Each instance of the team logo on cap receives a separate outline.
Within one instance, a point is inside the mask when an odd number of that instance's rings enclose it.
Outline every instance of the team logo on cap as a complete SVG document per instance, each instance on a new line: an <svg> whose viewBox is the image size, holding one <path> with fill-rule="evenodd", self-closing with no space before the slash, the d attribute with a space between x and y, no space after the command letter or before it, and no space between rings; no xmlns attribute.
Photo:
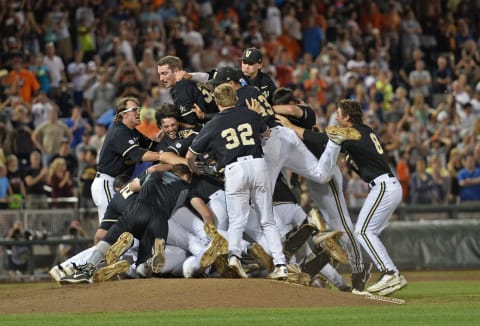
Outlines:
<svg viewBox="0 0 480 326"><path fill-rule="evenodd" d="M251 50L246 50L245 55L247 58L250 57L250 56L252 52Z"/></svg>

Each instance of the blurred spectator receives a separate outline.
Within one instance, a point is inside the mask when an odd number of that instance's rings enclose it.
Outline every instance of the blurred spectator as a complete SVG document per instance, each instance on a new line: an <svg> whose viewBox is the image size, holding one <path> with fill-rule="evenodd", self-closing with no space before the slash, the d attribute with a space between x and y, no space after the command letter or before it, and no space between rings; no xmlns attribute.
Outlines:
<svg viewBox="0 0 480 326"><path fill-rule="evenodd" d="M14 146L15 142L14 135L14 130L10 121L10 120L6 114L2 112L0 112L0 146L5 154L9 154L14 153L15 149Z"/></svg>
<svg viewBox="0 0 480 326"><path fill-rule="evenodd" d="M361 208L368 194L369 190L368 184L363 181L356 173L350 173L351 177L348 181L347 186L348 201L349 207Z"/></svg>
<svg viewBox="0 0 480 326"><path fill-rule="evenodd" d="M6 268L12 280L23 280L23 274L27 272L28 266L29 250L27 245L7 245L6 248ZM10 228L6 237L7 240L28 240L31 235L30 231L24 230L22 223L16 221L11 228Z"/></svg>
<svg viewBox="0 0 480 326"><path fill-rule="evenodd" d="M410 93L410 98L414 98L416 94L421 94L424 98L427 103L429 103L432 82L431 75L429 71L425 69L425 64L423 60L417 60L415 63L415 68L409 75L409 83L411 88Z"/></svg>
<svg viewBox="0 0 480 326"><path fill-rule="evenodd" d="M53 160L49 166L48 171L47 183L51 188L51 192L49 197L53 199L53 201L49 207L62 208L70 208L74 207L73 203L61 201L65 198L73 197L74 193L74 184L70 172L68 171L65 159L59 157Z"/></svg>
<svg viewBox="0 0 480 326"><path fill-rule="evenodd" d="M396 175L402 187L402 198L404 203L409 202L409 197L410 193L409 189L410 185L410 168L408 162L409 153L408 150L399 150L399 158L396 163Z"/></svg>
<svg viewBox="0 0 480 326"><path fill-rule="evenodd" d="M33 73L39 84L39 91L46 94L50 94L50 88L51 90L50 81L50 74L47 67L44 63L44 56L41 52L31 56L31 63L28 69Z"/></svg>
<svg viewBox="0 0 480 326"><path fill-rule="evenodd" d="M432 81L432 85L433 99L432 104L435 108L440 102L442 102L446 96L446 92L448 91L448 88L453 79L453 73L449 67L447 59L445 56L439 56L437 59L437 65L433 72Z"/></svg>
<svg viewBox="0 0 480 326"><path fill-rule="evenodd" d="M463 167L461 156L457 148L453 148L449 154L449 159L447 165L447 169L449 173L450 179L450 191L448 197L449 203L456 204L458 201L460 192L460 188L458 178L458 173Z"/></svg>
<svg viewBox="0 0 480 326"><path fill-rule="evenodd" d="M41 154L38 150L33 150L30 155L30 165L27 169L25 173L24 180L26 186L27 198L25 207L28 209L44 209L48 208L47 196L44 187L47 180L48 168L41 165Z"/></svg>
<svg viewBox="0 0 480 326"><path fill-rule="evenodd" d="M71 257L75 256L80 252L85 249L83 245L78 245L77 243L67 244L62 243L58 245L57 258L58 262L62 262ZM88 237L87 233L82 227L78 220L72 220L68 226L67 233L61 237L65 240L84 239Z"/></svg>
<svg viewBox="0 0 480 326"><path fill-rule="evenodd" d="M58 106L59 110L58 115L59 113L59 118L66 118L70 116L74 103L73 95L66 81L60 81L60 87L57 94L53 95L52 98L55 104Z"/></svg>
<svg viewBox="0 0 480 326"><path fill-rule="evenodd" d="M480 168L475 167L475 159L472 152L469 152L464 155L462 160L464 168L459 171L457 176L460 188L460 202L473 201L480 201Z"/></svg>
<svg viewBox="0 0 480 326"><path fill-rule="evenodd" d="M401 34L401 38L402 58L405 63L408 60L412 59L410 55L414 49L420 47L420 36L422 32L422 28L416 17L414 12L411 8L407 8L401 22L400 26Z"/></svg>
<svg viewBox="0 0 480 326"><path fill-rule="evenodd" d="M4 163L0 161L0 210L8 209L8 197L9 183L7 175L7 169Z"/></svg>
<svg viewBox="0 0 480 326"><path fill-rule="evenodd" d="M78 161L70 146L70 140L65 137L61 141L59 147L56 152L51 158L48 164L50 165L57 158L62 158L65 160L67 169L69 172L73 180L77 180L75 178L77 174L78 166Z"/></svg>
<svg viewBox="0 0 480 326"><path fill-rule="evenodd" d="M157 126L157 124L155 118L155 109L146 107L147 106L143 106L141 109L140 114L140 124L135 128L148 138L153 139L159 134L160 130Z"/></svg>
<svg viewBox="0 0 480 326"><path fill-rule="evenodd" d="M72 111L71 117L64 120L64 122L70 130L72 136L72 140L70 146L73 151L80 142L81 144L83 133L89 133L92 131L92 127L89 123L88 120L82 117L82 110L80 106L75 106Z"/></svg>
<svg viewBox="0 0 480 326"><path fill-rule="evenodd" d="M83 104L83 85L85 80L84 75L86 74L87 66L83 61L83 52L77 49L74 54L74 60L67 65L67 71L69 79L72 83L73 89L74 104L80 106Z"/></svg>
<svg viewBox="0 0 480 326"><path fill-rule="evenodd" d="M38 96L33 100L32 111L32 116L33 126L36 128L49 119L50 112L54 110L58 110L58 106L44 93L40 92Z"/></svg>
<svg viewBox="0 0 480 326"><path fill-rule="evenodd" d="M15 95L20 97L24 102L29 103L32 99L39 89L39 84L32 72L24 68L24 64L23 59L21 55L18 55L12 58L12 70L9 75L7 80L7 84L19 93L15 94Z"/></svg>
<svg viewBox="0 0 480 326"><path fill-rule="evenodd" d="M434 181L431 175L427 174L425 170L425 162L422 157L422 159L417 160L415 172L413 172L411 178L410 182L411 204L433 204L433 197Z"/></svg>
<svg viewBox="0 0 480 326"><path fill-rule="evenodd" d="M47 14L45 18L49 25L54 30L52 31L55 35L55 43L57 46L58 51L58 55L62 58L63 62L68 63L72 58L72 50L73 46L70 31L70 27L69 12L64 9L64 3L60 1L52 3L52 10Z"/></svg>
<svg viewBox="0 0 480 326"><path fill-rule="evenodd" d="M100 153L102 147L104 142L107 130L106 126L104 124L100 123L96 123L94 129L94 133L90 138L89 145L93 148L97 150L97 153Z"/></svg>
<svg viewBox="0 0 480 326"><path fill-rule="evenodd" d="M115 98L116 90L114 84L109 82L109 76L107 70L103 68L99 68L97 74L97 80L91 88L85 93L85 97L86 101L87 111L91 120L95 121L101 116L109 109L113 108Z"/></svg>
<svg viewBox="0 0 480 326"><path fill-rule="evenodd" d="M23 207L23 203L27 195L25 185L19 170L18 159L15 155L11 154L6 157L7 175L10 186L9 203L9 207L15 209L19 209Z"/></svg>
<svg viewBox="0 0 480 326"><path fill-rule="evenodd" d="M325 39L323 31L315 22L315 18L310 14L307 18L306 25L303 30L302 37L301 37L303 44L303 51L311 54L314 59L320 54ZM345 43L343 42L343 48L345 47ZM339 47L339 50L342 51L342 48Z"/></svg>
<svg viewBox="0 0 480 326"><path fill-rule="evenodd" d="M447 195L450 189L450 180L448 170L444 167L442 167L440 158L437 156L431 156L429 160L429 164L427 168L426 167L426 172L432 176L434 182L433 193L433 204L447 204Z"/></svg>
<svg viewBox="0 0 480 326"><path fill-rule="evenodd" d="M50 79L51 91L50 96L55 96L58 92L60 86L60 82L67 80L65 72L65 66L63 61L55 52L55 44L52 42L48 42L45 46L45 51L44 64L48 67L48 71L50 75Z"/></svg>
<svg viewBox="0 0 480 326"><path fill-rule="evenodd" d="M64 123L58 120L58 115L57 110L54 109L49 112L49 120L44 122L34 129L32 136L32 140L35 145L42 153L42 160L43 166L48 166L48 163L53 155L57 152L57 150L60 146L64 138L67 138L70 143L71 135L70 131Z"/></svg>
<svg viewBox="0 0 480 326"><path fill-rule="evenodd" d="M79 207L88 209L96 207L92 199L91 186L96 176L97 168L96 170L97 153L95 149L91 148L86 150L85 159L86 164L84 168L81 172L79 179Z"/></svg>

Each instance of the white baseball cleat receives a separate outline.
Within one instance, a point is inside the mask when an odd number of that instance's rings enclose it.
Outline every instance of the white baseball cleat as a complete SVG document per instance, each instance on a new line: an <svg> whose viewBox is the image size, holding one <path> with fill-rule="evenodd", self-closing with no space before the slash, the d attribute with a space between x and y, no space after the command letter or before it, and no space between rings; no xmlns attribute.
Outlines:
<svg viewBox="0 0 480 326"><path fill-rule="evenodd" d="M50 269L48 273L49 273L50 277L57 282L58 282L64 277L67 275L63 269L61 265L56 265Z"/></svg>
<svg viewBox="0 0 480 326"><path fill-rule="evenodd" d="M378 282L374 284L367 288L367 291L375 293L375 292L379 292L385 289L390 287L394 287L402 283L399 274L393 271L389 271L385 273L384 273Z"/></svg>
<svg viewBox="0 0 480 326"><path fill-rule="evenodd" d="M276 265L272 273L268 274L267 277L268 279L283 280L287 280L288 278L288 271L286 265Z"/></svg>
<svg viewBox="0 0 480 326"><path fill-rule="evenodd" d="M407 286L409 284L403 275L400 275L400 283L394 286L389 287L382 290L378 292L379 295L386 296L391 294Z"/></svg>
<svg viewBox="0 0 480 326"><path fill-rule="evenodd" d="M248 278L248 276L244 269L243 268L240 259L236 256L232 255L230 258L229 256L228 265L232 270L234 270L237 275L241 278Z"/></svg>

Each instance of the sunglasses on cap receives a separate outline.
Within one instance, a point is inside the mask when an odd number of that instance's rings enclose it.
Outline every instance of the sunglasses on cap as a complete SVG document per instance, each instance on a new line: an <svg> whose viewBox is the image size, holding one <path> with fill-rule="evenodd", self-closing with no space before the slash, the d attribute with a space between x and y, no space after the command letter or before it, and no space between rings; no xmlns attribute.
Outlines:
<svg viewBox="0 0 480 326"><path fill-rule="evenodd" d="M126 113L134 111L137 112L140 110L140 107L134 107L126 109L122 111L120 112L122 113Z"/></svg>

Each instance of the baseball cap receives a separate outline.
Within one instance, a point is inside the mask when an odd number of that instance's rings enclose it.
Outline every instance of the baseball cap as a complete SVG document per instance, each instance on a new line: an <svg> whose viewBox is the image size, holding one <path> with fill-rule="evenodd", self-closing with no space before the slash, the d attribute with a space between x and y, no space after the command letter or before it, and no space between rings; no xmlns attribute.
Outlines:
<svg viewBox="0 0 480 326"><path fill-rule="evenodd" d="M248 48L243 51L242 60L248 63L261 63L263 60L263 56L260 50L256 48Z"/></svg>
<svg viewBox="0 0 480 326"><path fill-rule="evenodd" d="M228 66L225 66L218 68L213 75L213 78L206 83L217 85L228 82L233 80L233 81L237 82L241 79L240 73L238 70L232 67Z"/></svg>

